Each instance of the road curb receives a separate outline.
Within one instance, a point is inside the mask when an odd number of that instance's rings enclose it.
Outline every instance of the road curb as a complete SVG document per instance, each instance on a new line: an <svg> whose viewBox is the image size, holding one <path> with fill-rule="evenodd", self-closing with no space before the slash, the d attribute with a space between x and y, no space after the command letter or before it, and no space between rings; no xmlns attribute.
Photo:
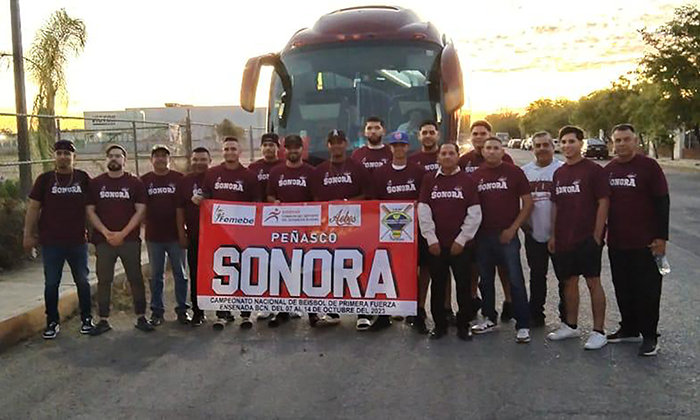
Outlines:
<svg viewBox="0 0 700 420"><path fill-rule="evenodd" d="M14 345L23 340L33 336L44 330L46 326L46 320L44 300L42 298L39 304L35 307L13 317L0 321L0 354ZM76 288L74 286L69 290L59 295L59 301L58 308L61 322L71 318L75 315L79 308L79 302ZM124 269L120 264L115 269L115 273L113 285L116 286L123 284L126 278ZM91 272L88 280L90 284L91 296L95 296L97 292L97 277L95 273ZM144 272L144 282L147 282L148 266L148 257L147 252L143 251L141 256L142 266L142 272ZM72 282L72 277L64 275L61 282L66 281Z"/></svg>

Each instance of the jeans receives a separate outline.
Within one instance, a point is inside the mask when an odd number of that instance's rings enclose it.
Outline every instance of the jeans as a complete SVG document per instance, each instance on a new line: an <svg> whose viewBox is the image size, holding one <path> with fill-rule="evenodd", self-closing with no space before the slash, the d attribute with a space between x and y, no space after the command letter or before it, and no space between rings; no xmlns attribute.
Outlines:
<svg viewBox="0 0 700 420"><path fill-rule="evenodd" d="M42 245L42 257L45 279L45 286L44 291L47 325L53 322L61 322L58 311L59 289L65 262L69 265L77 289L81 319L85 320L91 317L91 293L88 281L89 270L88 265L88 248L87 244L72 246L50 245Z"/></svg>
<svg viewBox="0 0 700 420"><path fill-rule="evenodd" d="M163 293L164 285L165 257L167 253L174 278L175 294L177 305L175 312L178 314L185 314L188 308L187 301L187 285L188 281L184 270L185 250L183 250L178 242L159 243L157 242L147 242L151 275L150 288L151 286L151 311L154 316L162 317L164 313Z"/></svg>
<svg viewBox="0 0 700 420"><path fill-rule="evenodd" d="M498 315L495 308L495 290L494 283L496 267L501 265L506 267L510 284L516 323L516 329L529 328L530 316L527 293L525 286L520 257L520 241L517 235L507 244L500 244L500 233L482 233L477 236L477 261L481 280L479 286L483 300L482 313L496 324Z"/></svg>
<svg viewBox="0 0 700 420"><path fill-rule="evenodd" d="M544 320L544 306L546 301L547 289L547 276L551 255L548 250L546 242L542 243L535 240L531 235L526 233L525 240L526 257L530 270L530 311L532 318L536 317ZM564 291L564 279L559 279L558 284L559 305L558 305L560 320L564 323L566 319Z"/></svg>
<svg viewBox="0 0 700 420"><path fill-rule="evenodd" d="M197 300L197 280L198 258L198 238L190 238L189 240L187 252L187 262L189 267L190 285L190 294L193 313L196 316L201 316L205 313L199 308Z"/></svg>
<svg viewBox="0 0 700 420"><path fill-rule="evenodd" d="M473 281L470 268L473 257L473 248L467 245L459 255L451 255L450 248L441 248L441 256L429 255L429 268L431 279L430 291L431 295L431 311L436 329L443 330L448 329L447 311L445 304L446 289L450 279L450 268L456 283L458 310L457 319L458 327L469 328L469 324L472 313L471 282Z"/></svg>

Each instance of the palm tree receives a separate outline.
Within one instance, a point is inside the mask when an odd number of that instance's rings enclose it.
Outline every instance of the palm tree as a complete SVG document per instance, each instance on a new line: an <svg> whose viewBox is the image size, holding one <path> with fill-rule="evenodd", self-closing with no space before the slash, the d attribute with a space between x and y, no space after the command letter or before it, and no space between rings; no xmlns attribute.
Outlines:
<svg viewBox="0 0 700 420"><path fill-rule="evenodd" d="M84 49L87 36L85 23L81 19L71 18L63 8L52 14L36 34L28 53L26 62L28 72L36 84L39 90L34 100L33 113L41 115L55 115L56 101L57 96L67 98L65 67L70 57L79 55ZM36 146L42 159L46 159L50 156L51 147L56 135L56 127L54 118L39 118L38 121L32 121L32 131L35 131L36 140Z"/></svg>

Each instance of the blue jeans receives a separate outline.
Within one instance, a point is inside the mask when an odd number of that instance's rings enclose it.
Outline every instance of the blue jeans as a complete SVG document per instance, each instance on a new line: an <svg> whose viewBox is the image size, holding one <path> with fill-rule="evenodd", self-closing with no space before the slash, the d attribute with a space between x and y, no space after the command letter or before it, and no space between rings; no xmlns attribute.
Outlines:
<svg viewBox="0 0 700 420"><path fill-rule="evenodd" d="M59 294L59 288L65 262L67 262L71 270L73 278L77 288L81 317L84 320L91 317L91 295L88 280L89 271L88 264L88 248L87 243L75 246L46 245L42 246L42 257L45 279L45 291L44 289L47 324L60 321L58 310Z"/></svg>
<svg viewBox="0 0 700 420"><path fill-rule="evenodd" d="M516 321L516 329L529 328L530 317L528 300L520 258L520 250L521 244L517 235L507 244L500 244L500 233L484 233L477 236L477 260L480 277L479 288L481 292L483 301L482 314L495 323L498 316L495 307L495 290L494 283L496 267L501 265L506 267L513 301L514 313Z"/></svg>
<svg viewBox="0 0 700 420"><path fill-rule="evenodd" d="M161 243L153 242L147 242L147 248L149 256L149 262L151 273L151 279L150 283L151 291L151 310L153 315L162 317L164 313L163 293L164 285L165 257L167 253L169 258L175 284L175 295L177 304L176 313L181 314L186 313L188 308L187 301L187 297L188 281L184 271L185 255L185 251L180 246L178 242Z"/></svg>

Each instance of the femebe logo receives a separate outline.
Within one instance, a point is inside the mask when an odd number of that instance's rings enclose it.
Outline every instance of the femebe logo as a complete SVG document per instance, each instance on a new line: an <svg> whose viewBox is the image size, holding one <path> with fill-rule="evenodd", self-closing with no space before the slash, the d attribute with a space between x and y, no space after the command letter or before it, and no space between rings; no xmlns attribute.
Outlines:
<svg viewBox="0 0 700 420"><path fill-rule="evenodd" d="M361 205L337 205L329 204L328 209L329 214L328 217L328 227L357 227L361 226Z"/></svg>
<svg viewBox="0 0 700 420"><path fill-rule="evenodd" d="M238 225L251 226L255 226L256 206L237 205L229 204L215 204L212 211L212 224Z"/></svg>

